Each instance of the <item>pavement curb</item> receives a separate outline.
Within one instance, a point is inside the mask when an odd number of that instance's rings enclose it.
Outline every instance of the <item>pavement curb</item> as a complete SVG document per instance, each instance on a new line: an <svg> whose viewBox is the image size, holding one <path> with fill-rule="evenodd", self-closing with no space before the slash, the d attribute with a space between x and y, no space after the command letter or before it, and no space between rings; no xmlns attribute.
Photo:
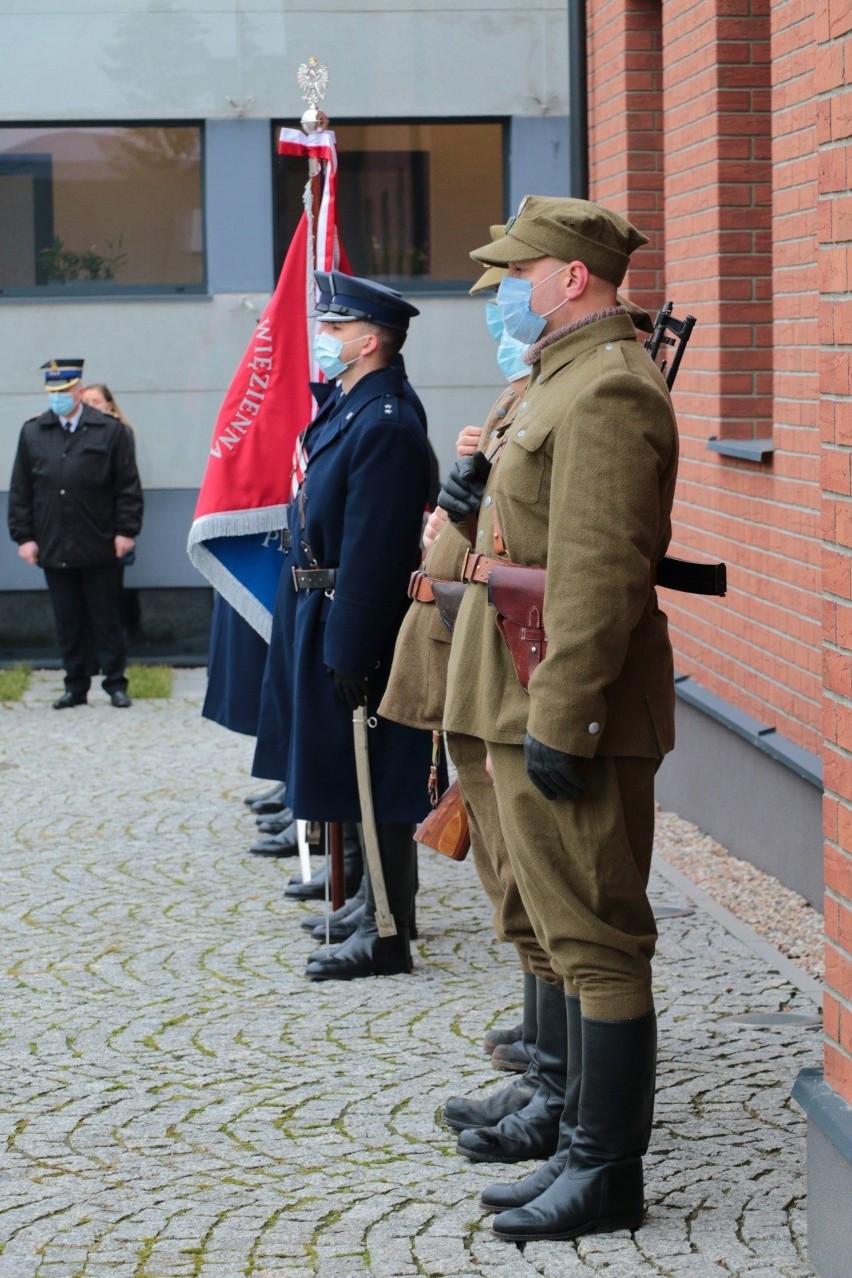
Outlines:
<svg viewBox="0 0 852 1278"><path fill-rule="evenodd" d="M654 868L665 880L716 921L769 967L779 972L789 983L816 1002L818 1009L822 1006L823 984L784 955L747 924L738 918L686 875L674 866L660 853L655 853Z"/></svg>

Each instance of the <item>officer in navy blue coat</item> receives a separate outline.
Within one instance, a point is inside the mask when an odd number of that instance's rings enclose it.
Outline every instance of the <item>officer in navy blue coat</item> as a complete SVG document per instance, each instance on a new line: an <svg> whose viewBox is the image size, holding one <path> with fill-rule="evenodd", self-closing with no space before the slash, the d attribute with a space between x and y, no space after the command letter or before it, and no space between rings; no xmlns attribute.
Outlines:
<svg viewBox="0 0 852 1278"><path fill-rule="evenodd" d="M417 566L423 514L429 492L430 456L423 424L397 359L415 309L396 292L375 283L334 272L318 279L324 290L315 345L316 359L334 387L303 438L307 459L306 477L289 511L289 538L275 618L281 642L271 644L266 683L274 678L275 714L261 720L254 773L286 780L288 804L300 819L357 823L361 817L355 768L352 711L361 704L374 716L388 678L396 636L408 603L406 591L410 572ZM379 718L369 734L373 801L388 897L398 936L379 938L369 886L364 917L356 933L328 957L310 961L307 974L317 980L411 971L409 936L415 877L413 827L428 811L429 735Z"/></svg>

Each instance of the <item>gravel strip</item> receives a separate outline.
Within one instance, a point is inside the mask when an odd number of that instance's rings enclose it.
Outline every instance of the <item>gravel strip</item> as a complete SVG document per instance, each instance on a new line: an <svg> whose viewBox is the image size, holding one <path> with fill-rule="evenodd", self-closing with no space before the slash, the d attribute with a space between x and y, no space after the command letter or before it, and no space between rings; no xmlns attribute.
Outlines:
<svg viewBox="0 0 852 1278"><path fill-rule="evenodd" d="M737 858L691 823L676 815L658 810L655 839L655 852L686 875L739 919L747 924L811 976L819 980L824 979L824 927L822 915L798 894L746 861Z"/></svg>

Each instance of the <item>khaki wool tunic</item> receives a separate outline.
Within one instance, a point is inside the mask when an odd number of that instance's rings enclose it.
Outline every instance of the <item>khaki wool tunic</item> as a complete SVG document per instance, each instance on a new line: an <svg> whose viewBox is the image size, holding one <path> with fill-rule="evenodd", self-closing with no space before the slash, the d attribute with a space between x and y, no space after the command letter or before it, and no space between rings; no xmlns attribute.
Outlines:
<svg viewBox="0 0 852 1278"><path fill-rule="evenodd" d="M452 636L442 621L437 606L414 601L408 610L397 638L390 678L378 712L385 717L407 726L437 731L442 728L447 682L447 674ZM470 543L465 525L456 525L448 520L427 552L422 565L429 578L461 582L461 572ZM512 422L519 402L519 393L514 385L508 385L495 402L483 426L480 447L487 453L493 448L498 432Z"/></svg>
<svg viewBox="0 0 852 1278"><path fill-rule="evenodd" d="M492 533L495 508L510 560L521 564L548 568L543 620L548 642L547 655L530 680L528 696L521 687L483 584L469 586L455 628L450 659L444 728L499 743L520 745L527 731L546 745L577 756L626 755L658 759L674 747L674 699L673 658L664 614L658 607L652 569L669 545L678 453L677 430L669 393L663 377L637 339L630 317L616 314L585 324L543 348L499 462L490 475L480 511L476 550L494 556Z"/></svg>

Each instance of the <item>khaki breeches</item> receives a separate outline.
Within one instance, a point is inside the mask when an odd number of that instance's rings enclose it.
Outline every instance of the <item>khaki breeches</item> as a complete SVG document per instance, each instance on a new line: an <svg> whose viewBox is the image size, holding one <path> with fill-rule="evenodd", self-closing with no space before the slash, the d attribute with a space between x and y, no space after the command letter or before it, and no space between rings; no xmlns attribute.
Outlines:
<svg viewBox="0 0 852 1278"><path fill-rule="evenodd" d="M501 828L493 782L485 770L486 750L482 740L461 734L447 734L448 749L457 770L461 790L470 825L472 853L477 874L494 909L493 924L498 939L515 944L523 970L551 983L558 980L536 935L518 889Z"/></svg>
<svg viewBox="0 0 852 1278"><path fill-rule="evenodd" d="M521 896L540 943L568 993L579 996L584 1017L618 1020L639 1017L652 1010L651 967L657 932L646 890L650 870L654 822L654 777L658 764L654 759L603 756L583 762L587 789L581 799L547 801L534 786L525 771L523 746L489 744L500 822Z"/></svg>

